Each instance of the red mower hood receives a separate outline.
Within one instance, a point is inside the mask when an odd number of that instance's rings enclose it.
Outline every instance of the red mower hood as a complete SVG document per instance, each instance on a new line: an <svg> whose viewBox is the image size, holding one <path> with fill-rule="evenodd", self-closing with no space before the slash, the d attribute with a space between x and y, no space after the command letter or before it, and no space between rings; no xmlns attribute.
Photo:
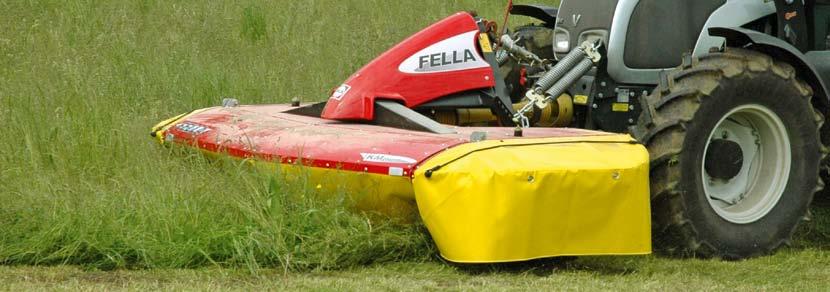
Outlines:
<svg viewBox="0 0 830 292"><path fill-rule="evenodd" d="M474 17L468 13L457 13L424 29L387 51L351 76L333 93L322 113L322 118L336 120L372 120L374 116L374 99L398 100L408 107L414 107L453 93L494 86L494 76L492 68L482 55L477 44L479 29Z"/></svg>

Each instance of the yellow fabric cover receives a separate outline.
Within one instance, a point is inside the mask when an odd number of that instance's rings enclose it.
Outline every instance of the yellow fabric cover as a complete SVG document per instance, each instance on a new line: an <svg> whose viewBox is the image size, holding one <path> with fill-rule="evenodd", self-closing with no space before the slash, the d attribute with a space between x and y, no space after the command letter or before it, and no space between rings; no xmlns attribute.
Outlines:
<svg viewBox="0 0 830 292"><path fill-rule="evenodd" d="M443 257L450 261L464 263L506 262L557 256L649 254L651 250L648 153L642 145L631 143L629 135L603 135L589 137L495 140L464 144L447 150L426 161L416 172L413 180L416 199L422 219L429 230ZM438 165L442 166L427 179L426 172Z"/></svg>

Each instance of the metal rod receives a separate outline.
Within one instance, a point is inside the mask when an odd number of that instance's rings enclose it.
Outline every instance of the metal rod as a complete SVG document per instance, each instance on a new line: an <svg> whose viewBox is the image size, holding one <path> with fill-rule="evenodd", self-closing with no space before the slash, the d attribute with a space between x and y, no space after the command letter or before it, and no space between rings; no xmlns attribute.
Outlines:
<svg viewBox="0 0 830 292"><path fill-rule="evenodd" d="M502 46L509 51L509 52L522 58L532 60L533 62L542 63L543 61L538 56L524 48L522 46L516 45L514 40L510 36L505 34L500 39Z"/></svg>

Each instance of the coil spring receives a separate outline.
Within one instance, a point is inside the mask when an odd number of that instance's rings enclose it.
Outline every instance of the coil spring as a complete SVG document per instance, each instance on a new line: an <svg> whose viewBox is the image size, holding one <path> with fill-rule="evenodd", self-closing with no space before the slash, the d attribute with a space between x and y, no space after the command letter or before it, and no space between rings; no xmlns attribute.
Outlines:
<svg viewBox="0 0 830 292"><path fill-rule="evenodd" d="M501 66L505 64L508 60L509 58L509 54L506 50L500 49L496 51L496 60L498 65Z"/></svg>
<svg viewBox="0 0 830 292"><path fill-rule="evenodd" d="M579 63L585 60L590 61L584 51L581 47L577 47L565 56L550 70L537 81L534 88L537 94L541 94L549 89L575 66Z"/></svg>
<svg viewBox="0 0 830 292"><path fill-rule="evenodd" d="M593 66L593 62L587 58L583 58L581 62L580 62L569 71L557 82L546 91L546 95L552 97L557 97L561 95L572 85L589 71Z"/></svg>

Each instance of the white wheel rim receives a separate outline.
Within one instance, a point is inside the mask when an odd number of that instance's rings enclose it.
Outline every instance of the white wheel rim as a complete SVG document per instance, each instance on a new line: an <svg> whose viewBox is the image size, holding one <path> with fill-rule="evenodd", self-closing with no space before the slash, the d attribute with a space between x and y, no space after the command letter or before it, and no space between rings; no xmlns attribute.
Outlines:
<svg viewBox="0 0 830 292"><path fill-rule="evenodd" d="M736 143L740 146L743 157L743 163L737 175L728 180L713 178L705 170L705 161L700 165L704 192L710 205L719 216L728 221L739 224L746 224L758 221L770 212L781 198L788 181L792 159L789 138L785 126L778 116L766 107L754 103L734 108L720 120L708 137L703 156L705 158L713 139L725 139Z"/></svg>

